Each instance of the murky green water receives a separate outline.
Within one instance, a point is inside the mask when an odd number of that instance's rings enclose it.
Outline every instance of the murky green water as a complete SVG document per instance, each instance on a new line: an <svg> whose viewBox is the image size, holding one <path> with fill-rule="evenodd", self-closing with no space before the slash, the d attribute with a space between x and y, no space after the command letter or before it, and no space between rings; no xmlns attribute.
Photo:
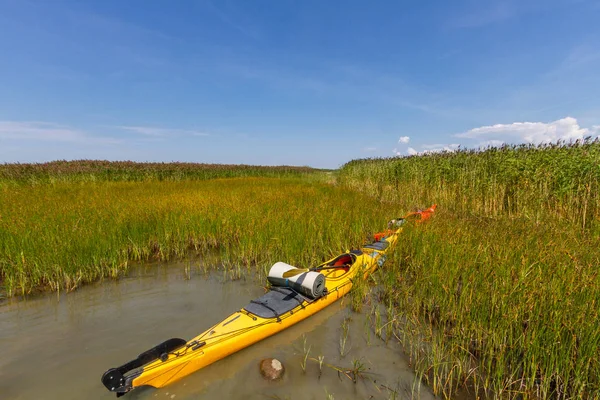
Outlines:
<svg viewBox="0 0 600 400"><path fill-rule="evenodd" d="M127 278L90 285L67 295L46 295L30 300L8 302L0 305L0 399L108 399L116 397L107 391L100 381L103 371L135 358L138 354L171 337L189 339L265 292L255 280L225 281L221 275L192 274L191 280L186 272L187 262L146 266L133 269ZM380 399L433 398L428 389L419 385L399 347L376 338L365 315L354 313L341 301L302 322L162 389L146 388L136 389L122 399ZM263 381L258 366L260 359L274 357L282 361L286 369L283 380L275 382ZM324 364L321 373L317 361L307 360L304 372L301 365L308 346L310 358L324 357L324 362L343 369L351 369L355 360L364 364L364 374L354 383L343 374ZM348 334L343 357L340 350L344 321L348 321Z"/></svg>

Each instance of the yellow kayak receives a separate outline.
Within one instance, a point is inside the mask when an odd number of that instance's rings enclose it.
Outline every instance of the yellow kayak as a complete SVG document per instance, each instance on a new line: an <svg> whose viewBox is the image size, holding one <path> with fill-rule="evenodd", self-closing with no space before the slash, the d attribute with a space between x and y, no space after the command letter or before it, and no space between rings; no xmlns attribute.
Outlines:
<svg viewBox="0 0 600 400"><path fill-rule="evenodd" d="M163 387L199 370L208 365L287 328L316 313L339 299L351 290L353 279L358 276L366 277L385 262L386 254L396 243L402 229L401 224L405 219L395 220L393 228L376 236L378 240L359 249L342 254L310 270L322 273L325 277L325 290L321 297L313 299L300 293L289 287L274 287L262 297L251 301L249 305L235 312L189 341L176 338L168 340L141 354L135 359L117 368L110 369L103 374L102 382L108 390L121 396L133 389L142 386ZM426 210L408 214L424 220L435 210L435 205ZM310 269L297 270L301 273Z"/></svg>

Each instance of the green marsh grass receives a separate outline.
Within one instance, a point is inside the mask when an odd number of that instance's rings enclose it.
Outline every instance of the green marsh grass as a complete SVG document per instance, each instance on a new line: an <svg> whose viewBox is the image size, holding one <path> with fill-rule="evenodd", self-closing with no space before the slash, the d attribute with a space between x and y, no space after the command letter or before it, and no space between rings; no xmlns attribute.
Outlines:
<svg viewBox="0 0 600 400"><path fill-rule="evenodd" d="M319 379L320 379L322 375L323 369L322 369L324 361L324 356L322 355L320 355L316 358L318 359L313 359L313 360L318 362L319 366Z"/></svg>
<svg viewBox="0 0 600 400"><path fill-rule="evenodd" d="M402 342L418 375L441 397L452 398L465 391L473 397L527 399L547 398L566 399L600 398L600 203L600 142L596 140L570 144L538 146L514 146L480 152L470 151L403 158L353 161L342 168L339 179L344 186L360 190L385 203L422 206L439 203L438 213L427 224L405 228L400 243L380 273L380 300L388 305L387 318L395 321L393 335ZM383 328L376 315L375 327Z"/></svg>
<svg viewBox="0 0 600 400"><path fill-rule="evenodd" d="M305 337L303 334L303 349L302 354L303 352L303 357L300 364L302 369L303 373L306 373L306 364L308 357L309 357L312 345L307 345L306 335Z"/></svg>
<svg viewBox="0 0 600 400"><path fill-rule="evenodd" d="M228 278L238 279L244 276L263 276L270 265L281 260L297 266L312 266L329 257L362 244L364 232L377 230L389 216L398 212L392 204L381 208L378 202L364 195L313 181L309 185L304 178L231 178L202 181L94 182L63 182L41 185L4 186L0 188L0 279L8 296L27 294L36 289L72 290L84 283L108 277L115 278L126 272L129 261L157 259L164 260L186 257L190 252L214 258L217 252L220 267Z"/></svg>
<svg viewBox="0 0 600 400"><path fill-rule="evenodd" d="M339 353L342 358L350 351L350 348L346 348L349 335L349 324L351 320L351 316L346 316L343 321L341 327L341 331L339 343Z"/></svg>
<svg viewBox="0 0 600 400"><path fill-rule="evenodd" d="M366 300L368 299L369 291L369 283L362 274L357 274L352 280L352 290L350 293L351 309L356 312L361 312Z"/></svg>
<svg viewBox="0 0 600 400"><path fill-rule="evenodd" d="M518 216L537 221L550 214L554 217L574 223L585 229L592 227L600 215L600 138L569 143L562 143L539 145L504 146L499 148L490 148L485 151L465 150L454 152L437 153L419 156L354 160L342 166L339 172L339 181L349 187L366 192L384 201L395 201L402 205L421 206L434 201L457 213L482 215L487 217L504 216Z"/></svg>
<svg viewBox="0 0 600 400"><path fill-rule="evenodd" d="M222 178L261 177L297 177L311 175L318 175L324 179L328 179L326 175L314 173L325 171L306 167L284 166L264 166L242 165L210 164L176 162L168 163L145 163L125 161L78 160L76 161L55 161L44 163L0 164L0 186L7 185L29 185L55 183L96 182L136 182L159 181L204 180Z"/></svg>

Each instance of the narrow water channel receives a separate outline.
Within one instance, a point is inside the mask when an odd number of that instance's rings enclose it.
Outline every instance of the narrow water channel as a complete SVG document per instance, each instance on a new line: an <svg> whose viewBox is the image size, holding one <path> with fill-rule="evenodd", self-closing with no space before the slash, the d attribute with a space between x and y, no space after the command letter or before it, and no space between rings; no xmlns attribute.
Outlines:
<svg viewBox="0 0 600 400"><path fill-rule="evenodd" d="M55 399L108 399L116 397L105 389L100 380L104 371L133 359L140 353L171 337L189 339L262 294L264 290L256 279L229 281L217 273L203 274L192 265L192 274L187 270L190 262L148 265L131 269L128 276L118 281L108 281L86 286L70 294L49 294L26 300L10 301L0 304L0 398L4 400ZM289 329L228 357L162 389L140 388L128 394L122 399L382 399L433 398L429 390L418 383L399 346L376 338L365 315L352 313L342 300ZM263 381L258 366L260 359L274 357L282 361L286 369L283 379L276 382ZM359 361L364 367L363 375L355 383L334 368L351 369ZM347 338L342 347L343 325L347 326ZM316 360L323 356L322 371ZM309 348L308 358L303 369L303 360Z"/></svg>

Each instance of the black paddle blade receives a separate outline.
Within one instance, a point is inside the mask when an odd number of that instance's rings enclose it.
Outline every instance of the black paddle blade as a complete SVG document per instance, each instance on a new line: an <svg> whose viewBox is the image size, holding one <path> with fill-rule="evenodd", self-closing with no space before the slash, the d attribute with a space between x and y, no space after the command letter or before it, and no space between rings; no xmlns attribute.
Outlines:
<svg viewBox="0 0 600 400"><path fill-rule="evenodd" d="M138 374L127 376L124 375L133 370L158 359L166 360L165 355L178 349L186 345L187 341L179 338L172 338L142 353L135 359L119 367L110 369L103 374L101 381L108 390L117 393L118 397L132 389L131 382Z"/></svg>

